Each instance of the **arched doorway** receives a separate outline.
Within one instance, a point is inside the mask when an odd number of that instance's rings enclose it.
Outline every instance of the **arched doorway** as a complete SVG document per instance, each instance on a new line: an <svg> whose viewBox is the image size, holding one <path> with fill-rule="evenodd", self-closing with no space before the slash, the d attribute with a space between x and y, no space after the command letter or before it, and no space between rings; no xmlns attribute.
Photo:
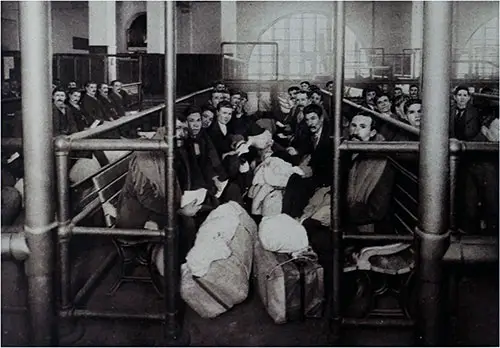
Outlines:
<svg viewBox="0 0 500 348"><path fill-rule="evenodd" d="M130 26L127 30L127 50L133 50L139 48L147 48L147 13L141 13L133 20Z"/></svg>

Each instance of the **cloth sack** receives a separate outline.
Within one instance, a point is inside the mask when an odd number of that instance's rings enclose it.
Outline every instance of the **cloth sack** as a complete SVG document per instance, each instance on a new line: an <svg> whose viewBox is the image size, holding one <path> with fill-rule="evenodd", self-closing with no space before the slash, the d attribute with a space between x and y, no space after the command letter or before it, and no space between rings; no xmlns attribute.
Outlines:
<svg viewBox="0 0 500 348"><path fill-rule="evenodd" d="M259 239L263 248L269 251L285 253L299 253L307 249L309 245L309 243L306 230L300 223L286 214L281 214L269 217L263 217L258 229Z"/></svg>

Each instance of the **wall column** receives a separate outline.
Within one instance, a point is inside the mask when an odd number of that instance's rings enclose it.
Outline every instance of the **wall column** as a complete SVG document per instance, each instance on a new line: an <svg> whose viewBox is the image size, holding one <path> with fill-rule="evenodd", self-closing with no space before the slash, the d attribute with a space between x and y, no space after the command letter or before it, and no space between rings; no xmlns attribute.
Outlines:
<svg viewBox="0 0 500 348"><path fill-rule="evenodd" d="M147 53L165 54L165 3L160 1L147 1Z"/></svg>
<svg viewBox="0 0 500 348"><path fill-rule="evenodd" d="M237 22L236 1L232 0L227 1L221 1L221 42L232 42L237 41ZM231 56L236 58L237 56L238 49L236 45L230 45L223 48L223 77L237 78L239 75L239 64L235 61L231 61L225 56Z"/></svg>
<svg viewBox="0 0 500 348"><path fill-rule="evenodd" d="M412 56L412 63L413 75L416 77L421 77L422 52L423 42L423 1L412 1L411 27L411 47L414 51L414 54Z"/></svg>
<svg viewBox="0 0 500 348"><path fill-rule="evenodd" d="M89 39L90 53L95 52L100 52L115 55L117 52L116 27L116 3L113 1L89 1ZM117 73L116 58L112 57L107 59L107 77L109 81L117 79Z"/></svg>

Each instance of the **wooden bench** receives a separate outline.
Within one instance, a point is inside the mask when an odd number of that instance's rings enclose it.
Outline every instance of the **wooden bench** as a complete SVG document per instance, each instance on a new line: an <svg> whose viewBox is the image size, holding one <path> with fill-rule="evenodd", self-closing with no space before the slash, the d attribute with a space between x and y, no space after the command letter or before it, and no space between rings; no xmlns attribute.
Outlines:
<svg viewBox="0 0 500 348"><path fill-rule="evenodd" d="M98 199L99 203L88 217L80 224L88 226L105 226L111 228L115 227L117 215L117 208L120 195L122 189L128 172L129 164L132 154L128 153L116 161L104 167L98 172L86 179L72 186L72 194L76 199L77 203L73 208L74 215L81 211L93 203ZM112 295L118 290L123 283L130 282L139 282L152 283L151 276L135 276L132 274L137 266L135 255L133 257L129 256L135 248L145 247L151 242L150 238L141 238L134 240L129 240L117 237L111 239L116 247L121 263L119 278L111 288L108 294ZM149 264L150 260L146 256L144 264L149 274L150 270Z"/></svg>

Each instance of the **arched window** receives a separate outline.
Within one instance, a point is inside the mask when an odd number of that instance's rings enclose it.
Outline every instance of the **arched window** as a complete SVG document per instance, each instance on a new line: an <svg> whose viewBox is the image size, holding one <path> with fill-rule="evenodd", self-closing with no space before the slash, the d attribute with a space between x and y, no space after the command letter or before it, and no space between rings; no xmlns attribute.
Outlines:
<svg viewBox="0 0 500 348"><path fill-rule="evenodd" d="M499 46L499 17L494 17L476 30L469 39L463 49L459 49L457 53L458 59L456 70L458 78L498 78Z"/></svg>
<svg viewBox="0 0 500 348"><path fill-rule="evenodd" d="M275 22L260 36L259 41L278 42L278 71L281 79L297 79L331 75L333 71L333 64L334 60L332 31L333 21L331 17L317 13L300 13L282 17ZM250 56L248 71L250 79L269 79L273 76L274 64L271 60L273 48L272 46L254 46L254 48ZM345 47L346 57L351 56L349 61L366 62L366 58L360 56L360 45L354 33L346 26L345 37ZM355 69L351 67L345 69L345 78L354 77ZM266 60L270 64L263 64Z"/></svg>

